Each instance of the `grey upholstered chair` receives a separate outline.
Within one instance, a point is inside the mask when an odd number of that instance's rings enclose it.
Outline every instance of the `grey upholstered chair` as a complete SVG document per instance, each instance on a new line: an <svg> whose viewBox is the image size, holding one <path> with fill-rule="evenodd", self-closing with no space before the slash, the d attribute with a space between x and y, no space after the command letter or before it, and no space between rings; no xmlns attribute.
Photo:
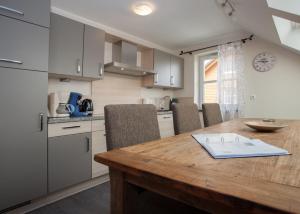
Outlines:
<svg viewBox="0 0 300 214"><path fill-rule="evenodd" d="M187 132L193 131L202 128L201 125L198 108L199 107L195 104L188 104L174 103L172 106L173 115L174 129L176 135Z"/></svg>
<svg viewBox="0 0 300 214"><path fill-rule="evenodd" d="M207 127L218 124L223 122L222 116L219 104L217 103L207 103L202 105L203 114L204 126Z"/></svg>
<svg viewBox="0 0 300 214"><path fill-rule="evenodd" d="M157 112L155 106L151 105L133 104L126 104L122 105L108 105L104 107L105 115L106 138L107 144L107 149L110 150L114 149L133 145L149 141L160 139L160 135L157 117Z"/></svg>
<svg viewBox="0 0 300 214"><path fill-rule="evenodd" d="M137 105L133 104L131 105L111 105L105 106L105 121L107 145L108 150L124 147L150 141L160 139L160 135L157 117L157 113L156 108L152 105ZM128 197L133 201L128 201L125 203L135 203L134 210L130 210L130 213L139 213L150 214L154 213L159 214L177 214L184 213L197 214L202 212L194 208L157 194L140 188L133 185L128 185L127 187L132 197Z"/></svg>

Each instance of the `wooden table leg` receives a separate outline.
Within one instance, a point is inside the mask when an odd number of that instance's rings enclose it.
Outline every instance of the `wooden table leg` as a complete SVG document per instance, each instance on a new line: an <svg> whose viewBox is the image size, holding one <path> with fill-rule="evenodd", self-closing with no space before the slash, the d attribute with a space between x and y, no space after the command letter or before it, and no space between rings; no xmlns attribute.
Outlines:
<svg viewBox="0 0 300 214"><path fill-rule="evenodd" d="M125 198L126 192L126 185L124 179L124 173L123 173L120 171L110 168L109 171L110 176L111 196L111 214L125 214L125 202L126 196Z"/></svg>

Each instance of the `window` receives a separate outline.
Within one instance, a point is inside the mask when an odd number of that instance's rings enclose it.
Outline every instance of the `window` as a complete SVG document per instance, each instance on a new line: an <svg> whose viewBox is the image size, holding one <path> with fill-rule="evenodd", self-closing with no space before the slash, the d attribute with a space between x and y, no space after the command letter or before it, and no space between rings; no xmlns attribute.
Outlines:
<svg viewBox="0 0 300 214"><path fill-rule="evenodd" d="M199 104L206 103L217 103L218 101L218 87L217 83L218 63L217 54L212 54L214 55L203 56L205 57L200 57L200 100Z"/></svg>
<svg viewBox="0 0 300 214"><path fill-rule="evenodd" d="M276 16L273 16L273 18L280 40L282 44L294 49L295 49L298 51L300 51L300 44L299 40L300 34L300 23L290 21L290 20Z"/></svg>

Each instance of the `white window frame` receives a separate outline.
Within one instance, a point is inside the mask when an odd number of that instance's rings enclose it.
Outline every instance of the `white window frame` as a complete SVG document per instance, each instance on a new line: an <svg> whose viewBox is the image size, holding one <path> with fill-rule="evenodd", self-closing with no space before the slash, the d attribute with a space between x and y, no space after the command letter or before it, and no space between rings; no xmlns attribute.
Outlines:
<svg viewBox="0 0 300 214"><path fill-rule="evenodd" d="M204 80L204 61L210 59L218 59L218 53L216 52L211 52L211 53L199 56L199 64L198 68L199 76L199 89L198 87L199 95L199 101L198 99L199 106L203 107L202 106L204 99L205 89L204 85L207 83L213 83L217 82L217 80L205 81Z"/></svg>

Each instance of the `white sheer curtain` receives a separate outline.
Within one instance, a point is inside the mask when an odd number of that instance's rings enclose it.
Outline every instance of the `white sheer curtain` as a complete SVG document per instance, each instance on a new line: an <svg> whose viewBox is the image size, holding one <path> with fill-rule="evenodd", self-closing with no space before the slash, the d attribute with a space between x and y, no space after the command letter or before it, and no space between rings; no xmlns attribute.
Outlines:
<svg viewBox="0 0 300 214"><path fill-rule="evenodd" d="M218 46L218 50L219 65L218 68L218 98L223 118L224 121L231 120L236 118L243 117L244 113L245 101L245 91L244 68L244 61L242 49L242 44L239 42L235 43Z"/></svg>

